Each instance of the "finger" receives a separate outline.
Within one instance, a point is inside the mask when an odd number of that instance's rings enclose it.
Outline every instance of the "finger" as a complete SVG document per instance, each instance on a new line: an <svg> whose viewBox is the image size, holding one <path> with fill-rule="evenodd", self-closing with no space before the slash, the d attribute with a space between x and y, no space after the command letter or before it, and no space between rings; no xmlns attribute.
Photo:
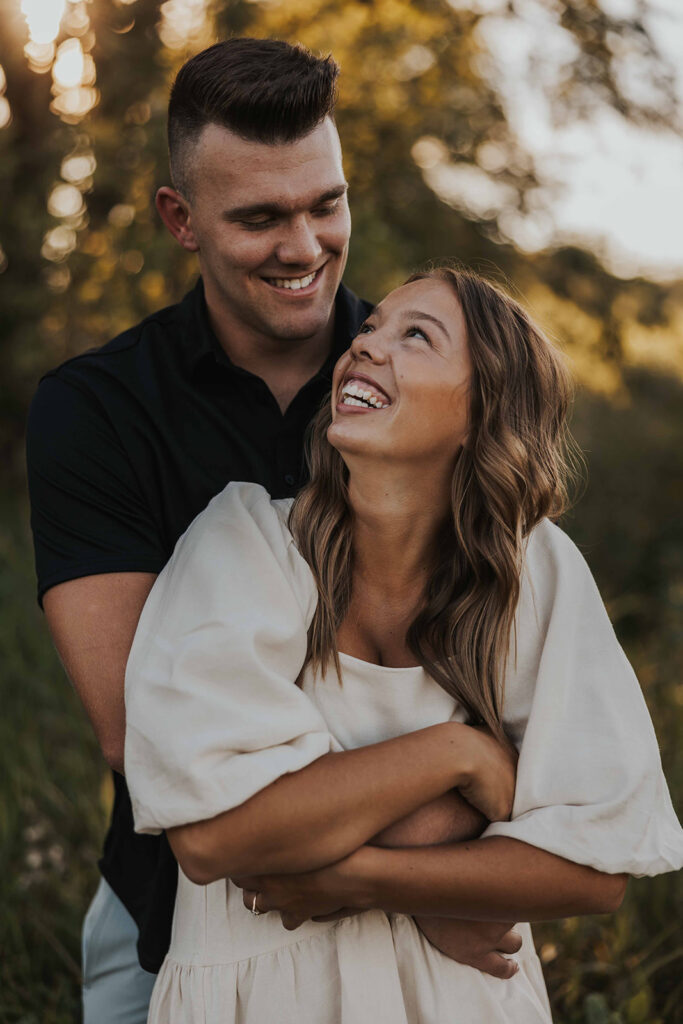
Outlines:
<svg viewBox="0 0 683 1024"><path fill-rule="evenodd" d="M361 913L360 910L352 908L341 908L340 910L324 915L313 916L311 920L318 922L325 922L337 920Z"/></svg>
<svg viewBox="0 0 683 1024"><path fill-rule="evenodd" d="M498 953L491 953L477 959L471 960L471 965L477 969L494 977L502 979L510 979L517 973L519 966L515 960L505 958Z"/></svg>
<svg viewBox="0 0 683 1024"><path fill-rule="evenodd" d="M257 876L243 876L231 876L230 879L235 886L244 889L246 888L254 891L258 883L258 879Z"/></svg>
<svg viewBox="0 0 683 1024"><path fill-rule="evenodd" d="M497 944L496 948L498 952L505 953L517 953L521 949L523 942L521 935L511 929L505 934Z"/></svg>
<svg viewBox="0 0 683 1024"><path fill-rule="evenodd" d="M285 911L281 912L281 919L283 927L287 930L290 931L294 930L302 925L306 919Z"/></svg>
<svg viewBox="0 0 683 1024"><path fill-rule="evenodd" d="M267 909L265 905L265 899L262 893L253 890L245 889L243 892L243 903L246 908L253 912L254 908L261 913L265 913Z"/></svg>

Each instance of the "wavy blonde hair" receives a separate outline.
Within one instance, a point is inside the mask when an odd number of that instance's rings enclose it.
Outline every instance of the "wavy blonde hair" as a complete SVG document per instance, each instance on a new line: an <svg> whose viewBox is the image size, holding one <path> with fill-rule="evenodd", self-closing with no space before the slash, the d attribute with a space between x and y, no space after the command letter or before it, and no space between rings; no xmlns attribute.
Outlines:
<svg viewBox="0 0 683 1024"><path fill-rule="evenodd" d="M493 284L468 270L441 267L411 276L406 283L426 279L442 281L454 290L464 315L472 367L469 438L458 454L451 482L451 516L439 541L440 560L426 584L421 606L405 637L415 658L438 684L465 707L471 724L484 724L502 739L503 680L519 591L525 539L542 517L558 518L568 507L567 483L581 458L566 425L573 387L562 357L518 303ZM296 543L311 569L318 588L319 601L309 630L307 663L324 673L332 660L342 681L335 635L349 608L353 571L353 513L348 501L348 469L326 436L332 417L329 400L312 422L308 454L310 480L294 501L288 521Z"/></svg>

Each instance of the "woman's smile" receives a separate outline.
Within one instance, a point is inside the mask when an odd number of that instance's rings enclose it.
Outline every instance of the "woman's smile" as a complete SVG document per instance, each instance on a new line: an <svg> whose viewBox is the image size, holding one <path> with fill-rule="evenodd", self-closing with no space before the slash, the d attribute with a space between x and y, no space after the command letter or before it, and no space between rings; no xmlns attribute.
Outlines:
<svg viewBox="0 0 683 1024"><path fill-rule="evenodd" d="M337 410L346 411L350 408L375 409L382 409L391 405L391 400L384 389L375 381L367 375L350 371L340 389L341 396L337 404Z"/></svg>

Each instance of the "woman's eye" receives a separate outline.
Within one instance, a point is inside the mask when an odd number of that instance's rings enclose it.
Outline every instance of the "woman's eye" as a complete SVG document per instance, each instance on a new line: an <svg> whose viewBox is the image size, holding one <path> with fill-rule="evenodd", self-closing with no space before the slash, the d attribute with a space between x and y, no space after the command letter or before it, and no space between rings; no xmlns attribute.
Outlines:
<svg viewBox="0 0 683 1024"><path fill-rule="evenodd" d="M374 329L371 324L366 322L362 324L359 328L357 333L360 334L370 333Z"/></svg>
<svg viewBox="0 0 683 1024"><path fill-rule="evenodd" d="M406 333L410 336L419 336L423 340L427 342L427 344L431 346L431 341L429 337L424 330L415 326L412 326L408 328Z"/></svg>

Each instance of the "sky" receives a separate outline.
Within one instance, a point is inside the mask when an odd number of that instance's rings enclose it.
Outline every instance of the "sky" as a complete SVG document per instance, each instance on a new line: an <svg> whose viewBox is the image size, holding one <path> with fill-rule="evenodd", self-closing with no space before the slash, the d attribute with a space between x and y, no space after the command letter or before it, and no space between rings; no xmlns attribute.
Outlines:
<svg viewBox="0 0 683 1024"><path fill-rule="evenodd" d="M683 277L683 136L653 128L632 126L613 110L598 107L588 119L555 126L541 82L552 83L572 58L574 43L556 21L554 0L516 0L517 16L512 19L502 14L503 0L449 0L453 6L475 7L487 15L480 22L481 37L494 58L498 87L516 134L532 156L544 186L537 198L539 208L524 219L512 213L503 218L502 229L517 245L531 252L556 244L577 242L595 249L612 272L626 278L640 273L664 281ZM645 21L664 57L669 57L677 75L677 90L683 106L683 0L644 0ZM470 205L478 213L496 206L495 187L474 169L442 169L431 181L438 192L458 205ZM627 55L623 62L623 86L637 96L647 88L639 73L637 56ZM605 10L616 15L634 14L638 0L599 0Z"/></svg>

